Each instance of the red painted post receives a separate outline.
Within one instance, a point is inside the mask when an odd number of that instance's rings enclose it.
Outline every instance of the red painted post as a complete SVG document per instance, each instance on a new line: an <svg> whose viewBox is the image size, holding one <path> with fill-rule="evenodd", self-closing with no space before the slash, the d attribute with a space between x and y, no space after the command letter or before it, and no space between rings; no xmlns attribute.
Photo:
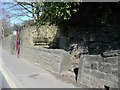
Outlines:
<svg viewBox="0 0 120 90"><path fill-rule="evenodd" d="M16 55L18 58L18 29L16 32Z"/></svg>

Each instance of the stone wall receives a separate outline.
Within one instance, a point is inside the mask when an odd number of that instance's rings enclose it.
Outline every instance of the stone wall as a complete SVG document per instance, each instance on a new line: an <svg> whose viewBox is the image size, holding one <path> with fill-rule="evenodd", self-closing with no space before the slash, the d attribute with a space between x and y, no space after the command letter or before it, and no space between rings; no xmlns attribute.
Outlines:
<svg viewBox="0 0 120 90"><path fill-rule="evenodd" d="M38 47L34 47L22 46L21 51L21 56L23 57L29 61L35 64L48 70L55 73L61 74L66 70L67 70L70 64L69 55L66 51L59 49L47 49Z"/></svg>
<svg viewBox="0 0 120 90"><path fill-rule="evenodd" d="M77 82L79 86L83 88L83 87L86 88L84 87L91 88L104 88L104 84L105 85L111 88L118 88L118 83L119 79L118 72L120 69L118 69L119 65L118 66L118 62L120 62L120 50L116 50L114 51L108 52L104 52L102 56L100 55L82 55L80 58L79 69L78 80Z"/></svg>
<svg viewBox="0 0 120 90"><path fill-rule="evenodd" d="M59 33L60 35L58 27L56 25L52 25L46 24L44 25L43 25L38 29L38 33L35 26L24 27L23 31L22 32L23 43L28 46L29 44L29 46L33 46L34 45L33 40L34 38L38 37L38 42L40 37L42 39L43 38L47 38L49 42L53 42L51 41L55 42L57 39L58 38L60 37Z"/></svg>
<svg viewBox="0 0 120 90"><path fill-rule="evenodd" d="M22 57L34 64L35 64L41 67L45 68L45 69L55 73L61 74L65 72L63 71L66 71L70 65L70 61L69 57L70 59L69 53L61 49L47 49L40 47L24 46L26 44L22 43L22 45L20 47L20 57ZM2 39L2 48L8 52L12 54L15 54L15 45L14 47L15 43L14 40L15 38L11 35L7 37Z"/></svg>
<svg viewBox="0 0 120 90"><path fill-rule="evenodd" d="M2 38L2 48L10 53L11 53L11 52L13 48L13 43L15 43L11 41L14 41L11 39L13 39L12 35L7 36L9 37Z"/></svg>
<svg viewBox="0 0 120 90"><path fill-rule="evenodd" d="M72 55L79 56L81 54L86 54L97 55L103 52L112 50L116 50L120 49L120 27L119 25L115 25L101 26L95 26L89 27L91 26L87 27L83 26L76 25L78 26L69 27L69 35L68 33L69 38L69 42L70 50Z"/></svg>

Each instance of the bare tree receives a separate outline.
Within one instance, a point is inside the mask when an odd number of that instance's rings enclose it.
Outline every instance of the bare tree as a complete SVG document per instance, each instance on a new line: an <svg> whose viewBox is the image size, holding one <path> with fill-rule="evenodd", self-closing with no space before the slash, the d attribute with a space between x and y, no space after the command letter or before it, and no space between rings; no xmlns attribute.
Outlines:
<svg viewBox="0 0 120 90"><path fill-rule="evenodd" d="M39 29L38 31L39 26L38 22L40 21L40 13L42 13L42 9L40 8L40 4L42 7L42 2L17 2L17 0L13 0L25 10L32 15L33 20L36 25L37 36L39 36Z"/></svg>
<svg viewBox="0 0 120 90"><path fill-rule="evenodd" d="M2 31L3 37L5 37L11 34L11 32L10 28L11 28L9 24L10 24L5 17L4 19L3 17L2 24Z"/></svg>

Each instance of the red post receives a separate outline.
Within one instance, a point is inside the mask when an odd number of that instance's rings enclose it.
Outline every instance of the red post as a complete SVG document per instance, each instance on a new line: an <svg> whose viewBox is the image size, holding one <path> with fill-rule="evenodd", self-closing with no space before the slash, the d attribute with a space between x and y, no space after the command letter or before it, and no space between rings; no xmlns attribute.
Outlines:
<svg viewBox="0 0 120 90"><path fill-rule="evenodd" d="M16 55L18 58L18 29L16 32Z"/></svg>

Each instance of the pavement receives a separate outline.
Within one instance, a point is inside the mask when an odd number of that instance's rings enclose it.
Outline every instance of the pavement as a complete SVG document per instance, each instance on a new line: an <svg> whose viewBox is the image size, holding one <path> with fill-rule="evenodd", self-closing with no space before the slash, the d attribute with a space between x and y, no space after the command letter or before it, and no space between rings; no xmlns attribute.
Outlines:
<svg viewBox="0 0 120 90"><path fill-rule="evenodd" d="M3 88L10 88L10 87L4 77L0 71L0 90Z"/></svg>
<svg viewBox="0 0 120 90"><path fill-rule="evenodd" d="M67 83L66 81L62 81L54 76L48 71L45 70L45 69L38 67L33 64L22 58L18 58L14 55L9 54L9 53L4 50L2 50L2 55L0 55L0 63L2 60L1 66L2 64L2 70L1 68L2 73L10 87L13 88L78 88L71 83Z"/></svg>

